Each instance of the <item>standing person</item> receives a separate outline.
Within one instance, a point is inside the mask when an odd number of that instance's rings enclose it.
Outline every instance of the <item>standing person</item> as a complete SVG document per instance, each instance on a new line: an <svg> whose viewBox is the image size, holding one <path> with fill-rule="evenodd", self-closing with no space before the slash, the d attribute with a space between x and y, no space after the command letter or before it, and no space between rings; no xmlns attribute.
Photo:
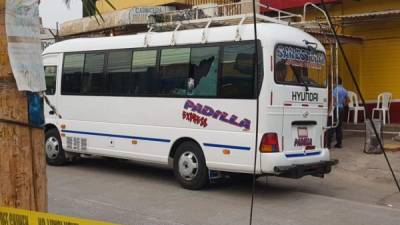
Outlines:
<svg viewBox="0 0 400 225"><path fill-rule="evenodd" d="M342 141L343 137L342 126L344 110L344 107L349 103L349 99L347 90L342 86L342 81L341 77L338 77L338 84L334 89L332 93L333 101L333 105L335 108L333 114L334 119L337 123L337 127L336 128L332 128L328 130L328 148L331 148L331 144L334 132L335 132L336 136L336 143L334 147L337 148L342 148ZM338 110L338 113L335 111ZM338 116L339 118L336 117Z"/></svg>

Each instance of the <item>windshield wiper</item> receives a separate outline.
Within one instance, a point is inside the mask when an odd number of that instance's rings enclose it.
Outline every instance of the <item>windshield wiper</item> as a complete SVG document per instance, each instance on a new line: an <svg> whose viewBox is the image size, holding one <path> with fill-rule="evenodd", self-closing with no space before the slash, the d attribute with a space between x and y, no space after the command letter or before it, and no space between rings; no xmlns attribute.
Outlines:
<svg viewBox="0 0 400 225"><path fill-rule="evenodd" d="M300 74L296 73L295 74L295 75L297 79L300 83L304 85L305 89L305 91L309 91L309 86L308 85L304 80Z"/></svg>

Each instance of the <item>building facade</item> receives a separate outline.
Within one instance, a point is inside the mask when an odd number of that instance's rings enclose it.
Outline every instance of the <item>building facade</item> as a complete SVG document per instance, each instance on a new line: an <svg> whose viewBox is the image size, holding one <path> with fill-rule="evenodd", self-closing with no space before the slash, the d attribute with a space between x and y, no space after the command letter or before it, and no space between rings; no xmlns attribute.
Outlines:
<svg viewBox="0 0 400 225"><path fill-rule="evenodd" d="M359 38L361 41L353 43L348 43L344 45L344 49L362 92L367 102L367 109L370 110L376 106L378 95L383 92L389 92L393 94L393 98L390 111L391 117L391 122L400 123L400 1L396 0L342 0L340 1L333 1L328 6L330 12L336 21L337 29L341 34ZM342 57L340 57L339 64L339 73L344 81L344 86L350 90L355 91L355 87L353 83L349 72ZM310 16L306 18L312 20L323 16L314 10L310 10ZM290 9L296 12L303 12L302 8ZM263 0L266 1L275 2L270 0Z"/></svg>
<svg viewBox="0 0 400 225"><path fill-rule="evenodd" d="M400 123L400 0L325 0L329 10L334 19L337 29L340 34L355 37L360 41L346 43L344 47L357 80L361 88L362 93L367 101L367 108L370 109L376 106L378 94L384 92L389 92L393 94L393 98L390 111L391 115L391 122ZM113 0L112 3L118 9L123 9L144 6L156 6L165 5L174 6L178 9L194 5L215 3L220 4L238 2L241 0L131 0ZM318 4L321 0L260 0L260 3L268 5L280 9L302 14L304 4L311 1ZM344 86L350 90L355 91L355 87L342 57L340 57L339 64L339 72L344 81ZM96 5L102 13L108 12L112 10L105 0L97 0ZM315 10L310 9L308 12L307 20L322 19L322 14Z"/></svg>

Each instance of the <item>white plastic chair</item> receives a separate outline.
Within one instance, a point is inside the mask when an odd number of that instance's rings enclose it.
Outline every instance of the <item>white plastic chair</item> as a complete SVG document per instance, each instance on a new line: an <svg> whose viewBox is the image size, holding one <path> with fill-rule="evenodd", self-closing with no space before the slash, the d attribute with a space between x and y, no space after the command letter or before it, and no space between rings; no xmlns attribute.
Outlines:
<svg viewBox="0 0 400 225"><path fill-rule="evenodd" d="M348 91L348 96L350 100L349 105L348 115L347 119L347 123L349 123L350 119L350 115L353 110L354 114L354 124L357 124L358 122L358 113L359 111L363 112L364 120L366 119L366 115L365 108L364 106L360 106L359 103L357 94L351 91Z"/></svg>
<svg viewBox="0 0 400 225"><path fill-rule="evenodd" d="M376 118L374 116L376 111L378 111L379 115L379 119L380 119L384 122L383 123L384 126L386 123L386 115L387 113L388 123L389 125L390 123L390 107L392 99L392 93L386 92L379 94L378 97L377 106L373 109L372 114L372 118ZM382 118L382 117L383 115L383 121Z"/></svg>

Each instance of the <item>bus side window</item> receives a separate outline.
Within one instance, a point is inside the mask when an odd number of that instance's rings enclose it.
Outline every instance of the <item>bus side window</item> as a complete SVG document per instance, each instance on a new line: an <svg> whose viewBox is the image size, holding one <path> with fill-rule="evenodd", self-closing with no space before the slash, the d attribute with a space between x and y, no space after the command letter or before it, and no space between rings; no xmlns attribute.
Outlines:
<svg viewBox="0 0 400 225"><path fill-rule="evenodd" d="M254 98L254 62L255 50L253 44L234 44L229 46L224 47L223 53L222 70L221 83L220 85L221 97L230 98Z"/></svg>
<svg viewBox="0 0 400 225"><path fill-rule="evenodd" d="M163 49L161 53L160 69L161 87L161 95L172 96L186 96L186 85L189 73L190 57L190 48L175 48L171 49Z"/></svg>
<svg viewBox="0 0 400 225"><path fill-rule="evenodd" d="M157 50L146 50L144 51L134 51L133 55L132 64L132 74L135 80L134 84L134 88L132 91L133 94L138 96L149 95L155 95L159 94L160 90L160 82L159 75L157 69Z"/></svg>
<svg viewBox="0 0 400 225"><path fill-rule="evenodd" d="M85 55L81 53L77 53L79 54L66 54L64 58L63 71L62 77L61 92L62 94L71 95L75 95L80 94L81 81L81 77L83 72L83 68Z"/></svg>
<svg viewBox="0 0 400 225"><path fill-rule="evenodd" d="M189 76L193 83L193 87L192 90L188 84L188 96L205 96L216 97L217 95L218 65L219 67L219 47L201 47L199 48L192 48L191 55L190 74Z"/></svg>
<svg viewBox="0 0 400 225"><path fill-rule="evenodd" d="M122 50L120 51L113 51L108 54L108 65L107 70L109 78L109 83L111 95L116 96L126 96L134 94L135 85L134 84L134 77L131 71L132 51L130 50Z"/></svg>
<svg viewBox="0 0 400 225"><path fill-rule="evenodd" d="M86 94L103 95L107 93L106 86L106 82L104 70L105 53L87 53L85 57L84 73L83 74L81 88L81 93Z"/></svg>
<svg viewBox="0 0 400 225"><path fill-rule="evenodd" d="M45 73L46 89L46 95L54 95L56 90L56 82L57 66L45 66L44 69Z"/></svg>

